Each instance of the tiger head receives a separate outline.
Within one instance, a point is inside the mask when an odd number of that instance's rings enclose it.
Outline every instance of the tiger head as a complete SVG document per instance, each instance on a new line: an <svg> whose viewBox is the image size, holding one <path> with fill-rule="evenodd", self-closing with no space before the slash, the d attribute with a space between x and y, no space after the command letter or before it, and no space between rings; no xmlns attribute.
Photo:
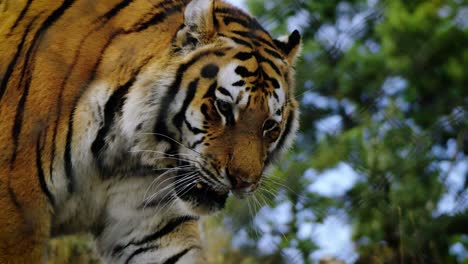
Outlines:
<svg viewBox="0 0 468 264"><path fill-rule="evenodd" d="M163 150L174 158L168 160L177 160L178 175L175 181L175 189L178 197L187 202L196 212L210 212L222 208L230 191L240 198L257 190L265 170L292 142L298 127L298 105L294 97L293 65L300 48L300 35L296 30L288 37L275 41L253 18L241 11L225 3L211 0L192 0L184 10L184 23L179 29L173 41L173 52L181 61L173 79L161 103L161 113L154 127L154 135L157 142L164 142L168 145Z"/></svg>

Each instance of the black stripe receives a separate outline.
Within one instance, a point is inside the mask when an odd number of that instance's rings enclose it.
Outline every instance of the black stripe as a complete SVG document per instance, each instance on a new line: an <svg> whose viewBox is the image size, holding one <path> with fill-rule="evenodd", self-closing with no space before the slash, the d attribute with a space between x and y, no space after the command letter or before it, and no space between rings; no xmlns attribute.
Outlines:
<svg viewBox="0 0 468 264"><path fill-rule="evenodd" d="M273 96L276 100L277 101L279 102L279 98L275 90L274 92L273 90L272 94Z"/></svg>
<svg viewBox="0 0 468 264"><path fill-rule="evenodd" d="M246 106L248 109L250 106L251 100L253 96L251 93L248 98L248 100Z"/></svg>
<svg viewBox="0 0 468 264"><path fill-rule="evenodd" d="M296 114L294 110L292 111L291 111L285 126L285 128L277 144L275 151L281 149L285 143L287 136L290 134L295 116Z"/></svg>
<svg viewBox="0 0 468 264"><path fill-rule="evenodd" d="M152 251L159 248L159 246L151 246L149 247L145 247L139 248L132 253L132 254L128 256L125 262L126 264L130 263L131 259L140 254L145 253L149 251Z"/></svg>
<svg viewBox="0 0 468 264"><path fill-rule="evenodd" d="M251 52L240 52L238 53L233 57L240 60L242 61L245 61L250 59L254 56L253 55Z"/></svg>
<svg viewBox="0 0 468 264"><path fill-rule="evenodd" d="M67 133L65 149L64 154L64 161L65 171L67 182L67 189L69 193L72 193L75 189L74 172L72 168L72 164L71 153L72 147L73 125L73 120L75 109L74 107L69 117L68 124L68 129Z"/></svg>
<svg viewBox="0 0 468 264"><path fill-rule="evenodd" d="M257 76L258 74L258 70L254 71L255 72L250 72L247 68L242 66L238 66L235 70L236 74L237 74L244 78L253 76Z"/></svg>
<svg viewBox="0 0 468 264"><path fill-rule="evenodd" d="M164 1L163 3L159 4L159 6L170 5L170 7L165 9L161 12L155 14L152 18L147 21L143 23L139 24L130 31L132 31L136 32L144 30L151 26L155 25L162 22L168 17L173 14L180 12L185 4L184 2L178 3L180 4L175 4L171 1Z"/></svg>
<svg viewBox="0 0 468 264"><path fill-rule="evenodd" d="M203 115L204 115L205 119L206 120L210 121L212 120L209 113L208 112L208 106L206 104L202 104L201 108L200 108Z"/></svg>
<svg viewBox="0 0 468 264"><path fill-rule="evenodd" d="M220 93L229 97L233 100L235 99L233 97L228 90L223 87L219 87L218 90Z"/></svg>
<svg viewBox="0 0 468 264"><path fill-rule="evenodd" d="M183 216L175 218L174 218L168 221L168 222L164 227L157 231L132 244L136 245L140 245L159 239L164 236L172 232L178 227L183 224L192 221L197 221L199 218L195 216Z"/></svg>
<svg viewBox="0 0 468 264"><path fill-rule="evenodd" d="M265 45L270 47L271 48L275 48L275 47L274 43L266 39L265 39L258 35L254 33L252 32L254 31L248 31L234 30L230 32L233 33L243 37L248 37L249 39L256 40L258 46L260 46L262 42ZM270 36L269 33L261 28L260 28L256 30L258 30L262 32L268 36Z"/></svg>
<svg viewBox="0 0 468 264"><path fill-rule="evenodd" d="M238 9L236 8L232 8L226 7L228 8L222 7L217 7L219 8L215 8L215 12L219 14L224 14L233 16L242 17L246 20L250 21L252 18Z"/></svg>
<svg viewBox="0 0 468 264"><path fill-rule="evenodd" d="M131 245L138 246L159 239L175 230L179 226L190 221L196 221L200 218L193 216L186 215L188 216L184 216L178 217L171 219L166 223L164 227L153 233L144 237L138 241L132 241L124 245L118 245L113 249L112 254L114 256L119 254L126 248Z"/></svg>
<svg viewBox="0 0 468 264"><path fill-rule="evenodd" d="M26 67L31 57L33 52L35 53L38 41L44 31L55 23L72 4L74 0L65 0L60 7L53 12L42 24L35 34L28 50L25 57L24 62L21 80L22 83L25 74L26 68L28 74L24 88L23 94L18 105L13 128L12 130L13 138L13 144L14 148L12 157L10 161L10 167L12 167L16 159L19 135L20 135L22 127L22 122L24 111L24 107L27 97L29 93L31 78L31 74L34 68L34 62L29 63L30 67Z"/></svg>
<svg viewBox="0 0 468 264"><path fill-rule="evenodd" d="M109 20L117 14L123 9L133 2L133 0L125 0L121 2L114 7L103 15L99 17L99 20Z"/></svg>
<svg viewBox="0 0 468 264"><path fill-rule="evenodd" d="M182 251L167 259L163 264L173 264L175 263L182 257L195 247L191 247L186 249L185 249Z"/></svg>
<svg viewBox="0 0 468 264"><path fill-rule="evenodd" d="M253 23L253 20L246 20L239 17L228 16L224 16L223 19L224 24L227 25L231 24L232 23L236 23L242 26L243 27L251 29L256 29L260 28L256 25L258 23Z"/></svg>
<svg viewBox="0 0 468 264"><path fill-rule="evenodd" d="M236 37L230 36L229 38L235 42L240 45L246 46L252 49L253 49L253 47L251 43L249 42ZM221 35L220 33L219 35Z"/></svg>
<svg viewBox="0 0 468 264"><path fill-rule="evenodd" d="M221 51L215 51L214 54L219 57L222 57L226 55L225 52Z"/></svg>
<svg viewBox="0 0 468 264"><path fill-rule="evenodd" d="M8 180L7 189L12 201L14 206L20 211L22 212L23 210L22 205L20 203L16 194L12 188L10 182L9 178Z"/></svg>
<svg viewBox="0 0 468 264"><path fill-rule="evenodd" d="M44 192L48 199L51 205L54 206L55 202L55 200L52 194L48 188L45 180L44 173L42 166L41 155L41 150L40 141L41 135L40 133L36 142L36 164L40 186L43 192Z"/></svg>
<svg viewBox="0 0 468 264"><path fill-rule="evenodd" d="M215 98L215 93L217 86L217 81L216 81L212 83L209 87L207 91L203 97L204 99L207 98Z"/></svg>
<svg viewBox="0 0 468 264"><path fill-rule="evenodd" d="M197 77L195 80L191 81L188 87L184 101L182 106L179 112L175 115L173 119L173 123L178 130L182 133L181 129L183 121L185 120L185 114L189 105L192 101L195 95L195 94L198 84L199 79Z"/></svg>
<svg viewBox="0 0 468 264"><path fill-rule="evenodd" d="M226 25L227 25L233 22L237 23L249 29L260 30L265 31L262 27L258 22L257 20L249 16L243 12L237 9L229 8L216 8L216 13L223 14L224 14L223 20ZM224 20L226 18L228 18L228 21Z"/></svg>
<svg viewBox="0 0 468 264"><path fill-rule="evenodd" d="M219 22L216 16L215 5L216 4L212 4L213 9L211 11L213 12L211 12L213 24L215 29L214 31L217 32L219 28Z"/></svg>
<svg viewBox="0 0 468 264"><path fill-rule="evenodd" d="M94 141L92 142L91 150L96 159L99 160L99 155L103 150L106 144L105 140L108 133L114 123L116 114L121 110L123 106L125 101L125 97L136 79L136 77L139 72L139 69L126 83L115 90L106 103L104 110L104 117L103 124L99 130Z"/></svg>
<svg viewBox="0 0 468 264"><path fill-rule="evenodd" d="M240 80L236 82L231 85L236 86L237 86L241 87L245 85L245 81L244 80Z"/></svg>
<svg viewBox="0 0 468 264"><path fill-rule="evenodd" d="M263 45L261 46L267 46L274 49L275 48L276 48L275 44L272 42L271 42L268 40L256 35L255 36L254 34L253 39L260 41ZM264 31L263 32L269 36L270 36L268 32ZM264 49L266 49L265 47Z"/></svg>
<svg viewBox="0 0 468 264"><path fill-rule="evenodd" d="M16 20L15 21L13 25L10 29L9 34L11 34L13 30L17 27L18 23L22 20L29 8L32 2L32 0L28 0L28 1L22 10L20 14Z"/></svg>
<svg viewBox="0 0 468 264"><path fill-rule="evenodd" d="M7 85L13 71L14 67L15 66L23 48L26 38L33 24L38 17L39 16L35 16L28 25L22 38L17 48L14 56L12 60L9 64L5 73L3 76L2 82L0 86L0 101L3 96Z"/></svg>
<svg viewBox="0 0 468 264"><path fill-rule="evenodd" d="M276 58L281 59L283 59L283 56L282 56L278 53L275 51L270 49L264 48L264 51L269 54Z"/></svg>
<svg viewBox="0 0 468 264"><path fill-rule="evenodd" d="M276 79L272 78L269 78L268 81L270 81L272 85L274 88L274 89L278 89L280 88L280 84L279 83Z"/></svg>
<svg viewBox="0 0 468 264"><path fill-rule="evenodd" d="M259 54L256 54L257 59L260 63L263 62L264 62L270 65L270 67L274 70L277 75L281 75L279 68L270 60L266 58Z"/></svg>
<svg viewBox="0 0 468 264"><path fill-rule="evenodd" d="M153 15L150 19L137 24L137 25L132 28L131 30L127 31L129 33L134 32L138 32L146 29L151 26L153 26L164 21L166 18L173 14L175 14L179 13L182 9L189 1L190 0L183 0L179 3L175 4L173 0L164 0L164 1L154 6L154 8L160 8L164 9L160 12ZM183 25L181 25L182 29Z"/></svg>
<svg viewBox="0 0 468 264"><path fill-rule="evenodd" d="M200 140L196 141L190 146L191 148L192 149L193 149L200 144L204 142L205 138L206 137L202 137Z"/></svg>
<svg viewBox="0 0 468 264"><path fill-rule="evenodd" d="M14 147L11 159L10 160L10 168L13 168L15 160L16 160L19 138L22 128L22 124L24 113L25 107L25 103L29 93L30 80L31 76L29 76L27 80L27 83L26 88L23 93L17 106L16 111L14 122L14 124L12 128L12 132L13 144Z"/></svg>
<svg viewBox="0 0 468 264"><path fill-rule="evenodd" d="M204 130L194 127L185 119L185 123L187 127L190 131L193 131L191 132L195 134L208 133L206 132L208 131Z"/></svg>

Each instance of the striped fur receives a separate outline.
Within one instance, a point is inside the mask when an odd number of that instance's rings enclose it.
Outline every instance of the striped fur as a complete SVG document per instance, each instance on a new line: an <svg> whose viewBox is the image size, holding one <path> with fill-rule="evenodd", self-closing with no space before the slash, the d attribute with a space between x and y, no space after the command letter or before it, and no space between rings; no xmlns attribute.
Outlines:
<svg viewBox="0 0 468 264"><path fill-rule="evenodd" d="M0 263L33 263L46 261L45 246L51 236L81 232L92 232L96 238L98 251L106 263L205 263L197 224L199 216L222 209L229 192L242 197L255 191L267 166L290 146L298 126L297 103L294 98L293 64L299 49L300 36L297 31L282 40L275 40L250 16L224 2L211 0L113 0L99 1L77 0L0 0L0 207L3 211L0 215Z"/></svg>

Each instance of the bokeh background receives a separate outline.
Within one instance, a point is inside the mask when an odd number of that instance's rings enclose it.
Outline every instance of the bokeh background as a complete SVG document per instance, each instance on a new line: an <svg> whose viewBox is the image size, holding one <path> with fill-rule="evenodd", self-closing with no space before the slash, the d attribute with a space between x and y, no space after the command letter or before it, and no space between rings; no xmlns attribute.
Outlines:
<svg viewBox="0 0 468 264"><path fill-rule="evenodd" d="M205 238L209 259L213 263L422 263L468 263L468 3L464 0L245 0L229 1L250 12L276 37L298 28L303 35L303 53L297 64L297 98L301 103L301 128L295 148L267 175L260 191L246 200L230 199L227 210L204 220ZM86 236L56 238L49 246L50 263L99 263L93 252L92 240Z"/></svg>

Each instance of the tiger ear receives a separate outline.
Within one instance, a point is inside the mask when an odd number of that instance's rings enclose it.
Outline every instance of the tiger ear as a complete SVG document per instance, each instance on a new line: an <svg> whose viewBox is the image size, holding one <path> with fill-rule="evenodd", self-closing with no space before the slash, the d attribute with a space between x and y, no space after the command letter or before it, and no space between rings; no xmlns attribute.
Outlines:
<svg viewBox="0 0 468 264"><path fill-rule="evenodd" d="M177 45L181 48L188 46L194 47L200 43L208 43L213 36L215 32L215 15L214 11L215 5L215 0L192 0L186 7L184 13L184 24L182 28L178 31L177 36Z"/></svg>
<svg viewBox="0 0 468 264"><path fill-rule="evenodd" d="M291 34L292 35L282 37L275 40L274 41L277 46L282 50L287 57L288 62L292 65L295 63L296 59L300 53L301 49L301 38L300 34L298 30L294 30Z"/></svg>

